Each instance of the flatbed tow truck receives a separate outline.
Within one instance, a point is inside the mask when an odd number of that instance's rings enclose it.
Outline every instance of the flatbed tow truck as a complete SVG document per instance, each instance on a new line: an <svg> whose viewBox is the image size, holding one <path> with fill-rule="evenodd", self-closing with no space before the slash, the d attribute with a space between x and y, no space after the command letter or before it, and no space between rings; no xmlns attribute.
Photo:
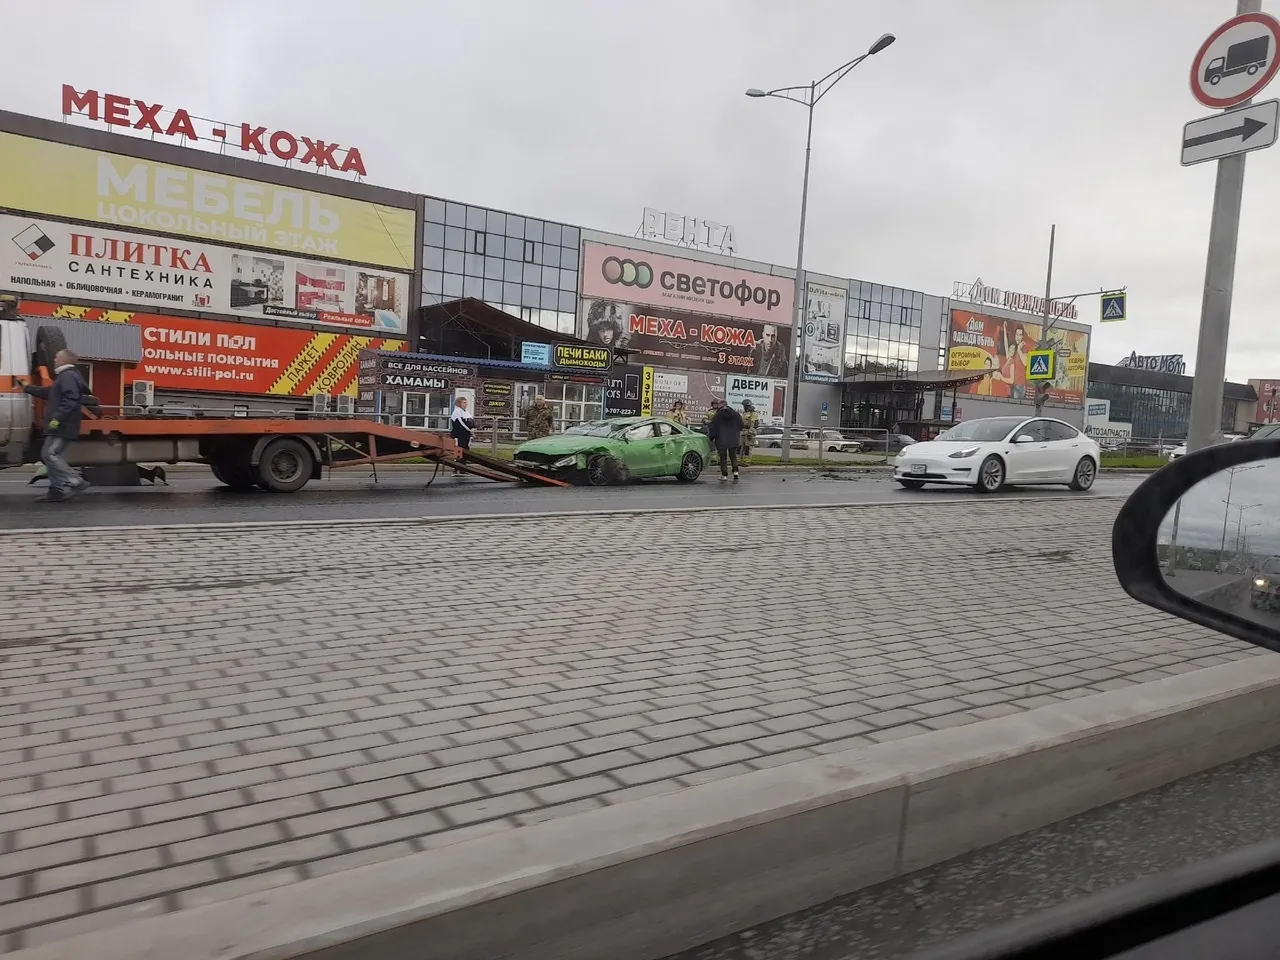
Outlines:
<svg viewBox="0 0 1280 960"><path fill-rule="evenodd" d="M568 486L562 481L460 448L447 433L411 429L358 415L340 416L298 413L292 417L204 417L197 411L180 416L115 405L103 405L93 397L86 399L81 438L66 451L67 462L76 468L190 462L207 464L218 481L236 492L257 488L278 493L295 492L322 475L323 468L352 467L418 458L490 480L551 486ZM42 440L43 402L21 391L21 381L49 384L55 354L67 345L62 329L52 326L37 327L32 348L29 325L21 317L0 315L0 469L38 462Z"/></svg>

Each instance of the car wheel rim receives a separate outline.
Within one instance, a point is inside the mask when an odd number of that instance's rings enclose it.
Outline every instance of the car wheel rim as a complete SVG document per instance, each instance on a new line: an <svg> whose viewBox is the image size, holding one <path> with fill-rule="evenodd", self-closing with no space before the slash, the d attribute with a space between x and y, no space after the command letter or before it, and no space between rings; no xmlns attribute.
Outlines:
<svg viewBox="0 0 1280 960"><path fill-rule="evenodd" d="M1081 462L1077 470L1077 481L1079 485L1086 488L1091 486L1094 479L1094 469L1091 461L1086 461Z"/></svg>
<svg viewBox="0 0 1280 960"><path fill-rule="evenodd" d="M592 485L604 485L607 479L604 462L599 457L590 461L588 465L588 476L589 480Z"/></svg>
<svg viewBox="0 0 1280 960"><path fill-rule="evenodd" d="M998 488L1002 479L1002 468L998 461L992 460L984 464L982 471L982 480L985 488L989 490L994 490Z"/></svg>
<svg viewBox="0 0 1280 960"><path fill-rule="evenodd" d="M685 458L682 470L683 475L688 479L694 479L699 475L700 471L699 462L695 456L691 455Z"/></svg>

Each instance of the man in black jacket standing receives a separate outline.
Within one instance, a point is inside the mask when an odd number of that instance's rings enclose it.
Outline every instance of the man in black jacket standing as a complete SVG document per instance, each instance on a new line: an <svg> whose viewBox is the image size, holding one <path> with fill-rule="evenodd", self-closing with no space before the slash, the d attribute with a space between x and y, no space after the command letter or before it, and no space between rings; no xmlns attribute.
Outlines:
<svg viewBox="0 0 1280 960"><path fill-rule="evenodd" d="M722 483L728 480L728 464L732 462L732 475L735 482L739 481L738 457L739 449L742 443L743 418L739 412L728 404L717 400L717 408L710 422L708 430L709 438L718 452Z"/></svg>
<svg viewBox="0 0 1280 960"><path fill-rule="evenodd" d="M56 354L54 360L54 380L50 387L30 385L23 386L25 392L46 401L46 418L43 427L44 440L40 459L47 469L50 488L45 500L58 502L67 500L89 488L88 482L69 466L63 456L68 445L79 438L82 419L82 402L89 388L76 367L77 356L69 350L63 349Z"/></svg>

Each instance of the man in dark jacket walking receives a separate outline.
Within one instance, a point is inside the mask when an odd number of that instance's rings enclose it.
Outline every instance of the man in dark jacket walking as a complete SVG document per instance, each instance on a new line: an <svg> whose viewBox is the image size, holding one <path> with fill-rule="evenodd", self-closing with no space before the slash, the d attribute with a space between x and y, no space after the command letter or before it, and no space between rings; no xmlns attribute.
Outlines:
<svg viewBox="0 0 1280 960"><path fill-rule="evenodd" d="M718 452L722 483L729 478L729 464L732 463L732 475L735 482L739 480L738 454L742 441L743 420L741 414L727 403L716 401L717 408L710 422L708 432L710 440Z"/></svg>
<svg viewBox="0 0 1280 960"><path fill-rule="evenodd" d="M69 350L63 349L56 354L54 360L54 380L51 386L23 385L24 392L46 401L46 415L43 427L44 440L40 458L48 473L50 488L44 500L57 502L67 500L87 489L89 485L63 458L68 445L79 438L82 419L82 402L89 389L75 365L78 358Z"/></svg>

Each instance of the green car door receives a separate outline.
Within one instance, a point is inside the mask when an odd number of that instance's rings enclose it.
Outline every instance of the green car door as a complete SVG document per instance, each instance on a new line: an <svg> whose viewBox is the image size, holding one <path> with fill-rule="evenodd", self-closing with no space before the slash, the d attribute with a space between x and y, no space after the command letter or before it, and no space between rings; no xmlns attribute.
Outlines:
<svg viewBox="0 0 1280 960"><path fill-rule="evenodd" d="M632 475L638 477L662 476L675 473L675 468L668 468L672 453L672 437L668 435L661 435L660 424L650 421L633 426L624 435L626 464Z"/></svg>

